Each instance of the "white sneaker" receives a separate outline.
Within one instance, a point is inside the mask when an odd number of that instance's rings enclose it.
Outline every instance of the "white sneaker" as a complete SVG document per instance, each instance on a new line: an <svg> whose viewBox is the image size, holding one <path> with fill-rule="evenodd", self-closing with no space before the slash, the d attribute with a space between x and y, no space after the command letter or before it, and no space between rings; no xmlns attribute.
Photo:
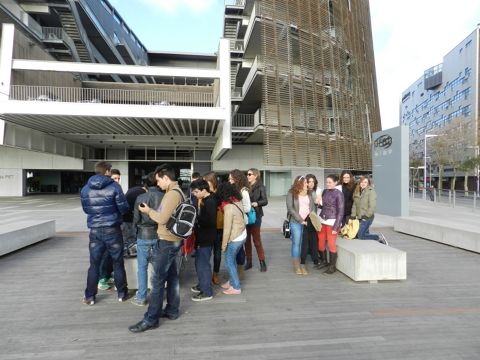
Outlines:
<svg viewBox="0 0 480 360"><path fill-rule="evenodd" d="M389 246L388 242L385 237L381 232L379 235L379 242L387 246Z"/></svg>

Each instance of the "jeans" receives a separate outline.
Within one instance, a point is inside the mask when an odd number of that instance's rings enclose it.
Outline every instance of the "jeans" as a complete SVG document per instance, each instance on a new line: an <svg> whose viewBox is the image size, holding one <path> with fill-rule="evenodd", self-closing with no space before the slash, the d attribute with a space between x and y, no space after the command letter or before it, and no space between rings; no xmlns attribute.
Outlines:
<svg viewBox="0 0 480 360"><path fill-rule="evenodd" d="M255 224L246 226L247 232L247 236L245 244L245 250L246 254L247 262L252 263L252 239L256 249L259 261L265 261L265 256L260 233L261 229L262 217L258 216L257 217Z"/></svg>
<svg viewBox="0 0 480 360"><path fill-rule="evenodd" d="M210 260L212 252L212 246L208 246L206 247L197 247L195 254L195 266L197 274L199 287L201 292L207 296L213 296L212 283L212 272Z"/></svg>
<svg viewBox="0 0 480 360"><path fill-rule="evenodd" d="M151 282L152 289L151 289L149 306L147 311L144 315L144 322L151 326L157 326L162 312L170 318L177 318L179 314L180 299L179 288L179 275L178 275L176 258L182 245L182 241L168 241L160 239L154 247L152 252L153 278ZM167 305L163 311L163 299L165 284L167 282Z"/></svg>
<svg viewBox="0 0 480 360"><path fill-rule="evenodd" d="M113 271L113 266L112 259L107 249L105 247L105 250L101 260L100 267L99 278L102 279L108 280L111 276Z"/></svg>
<svg viewBox="0 0 480 360"><path fill-rule="evenodd" d="M240 282L237 270L236 257L238 253L243 246L245 241L238 241L234 242L229 242L226 249L225 254L225 262L230 278L230 284L233 288L238 290L241 289Z"/></svg>
<svg viewBox="0 0 480 360"><path fill-rule="evenodd" d="M147 291L148 285L148 263L151 257L154 248L158 240L156 239L150 240L146 240L138 238L137 241L137 274L138 284L137 299L142 301L146 300Z"/></svg>
<svg viewBox="0 0 480 360"><path fill-rule="evenodd" d="M214 262L213 270L215 273L219 273L221 261L222 253L222 248L221 250L222 245L223 229L217 229L217 235L215 240L213 249L214 257L213 264Z"/></svg>
<svg viewBox="0 0 480 360"><path fill-rule="evenodd" d="M298 258L301 256L301 250L304 225L296 222L290 221L290 227L291 237L290 235L291 243L291 257Z"/></svg>
<svg viewBox="0 0 480 360"><path fill-rule="evenodd" d="M115 284L119 298L126 296L128 292L126 276L123 257L123 241L120 227L104 227L100 228L94 228L90 229L89 240L90 266L88 270L87 281L87 286L85 290L85 299L95 299L99 277L101 261L106 249L110 257L112 258Z"/></svg>
<svg viewBox="0 0 480 360"><path fill-rule="evenodd" d="M365 240L374 240L378 241L379 240L379 236L375 234L371 234L369 233L369 229L372 223L374 219L373 215L370 219L366 220L360 220L360 224L359 229L357 236L358 239Z"/></svg>

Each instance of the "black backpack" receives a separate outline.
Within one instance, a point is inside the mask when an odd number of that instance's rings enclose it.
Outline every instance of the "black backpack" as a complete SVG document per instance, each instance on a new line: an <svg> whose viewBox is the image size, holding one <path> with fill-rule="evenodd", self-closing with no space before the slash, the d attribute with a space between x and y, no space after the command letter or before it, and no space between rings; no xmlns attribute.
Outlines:
<svg viewBox="0 0 480 360"><path fill-rule="evenodd" d="M186 239L192 234L196 219L197 214L196 209L192 204L190 199L186 198L181 190L175 188L174 190L181 194L182 198L182 202L177 206L167 223L166 227L173 235Z"/></svg>

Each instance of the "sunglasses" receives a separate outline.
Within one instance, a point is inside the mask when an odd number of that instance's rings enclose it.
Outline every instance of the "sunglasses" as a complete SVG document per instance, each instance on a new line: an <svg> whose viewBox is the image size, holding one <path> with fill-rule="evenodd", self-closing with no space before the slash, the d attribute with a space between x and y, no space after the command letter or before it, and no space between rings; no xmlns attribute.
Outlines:
<svg viewBox="0 0 480 360"><path fill-rule="evenodd" d="M247 173L247 176L253 176L255 174L251 173Z"/></svg>

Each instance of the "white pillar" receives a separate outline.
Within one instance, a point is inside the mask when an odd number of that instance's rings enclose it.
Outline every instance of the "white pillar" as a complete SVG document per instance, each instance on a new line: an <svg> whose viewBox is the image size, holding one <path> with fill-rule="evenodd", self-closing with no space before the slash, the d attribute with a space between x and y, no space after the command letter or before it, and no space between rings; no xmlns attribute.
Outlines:
<svg viewBox="0 0 480 360"><path fill-rule="evenodd" d="M221 128L221 132L217 133L218 139L212 154L212 160L218 160L227 150L232 148L231 119L231 93L230 70L230 39L221 39L220 41L218 55L217 66L220 71L220 77L219 94L220 100L219 105L224 115L224 120Z"/></svg>
<svg viewBox="0 0 480 360"><path fill-rule="evenodd" d="M6 24L6 23L2 25L2 35L0 47L0 104L5 101L9 101L10 91L11 76L12 68L12 64L14 40L14 31L15 29L13 24ZM3 120L0 120L0 145L4 145L4 138L5 124ZM2 107L0 106L0 112Z"/></svg>

